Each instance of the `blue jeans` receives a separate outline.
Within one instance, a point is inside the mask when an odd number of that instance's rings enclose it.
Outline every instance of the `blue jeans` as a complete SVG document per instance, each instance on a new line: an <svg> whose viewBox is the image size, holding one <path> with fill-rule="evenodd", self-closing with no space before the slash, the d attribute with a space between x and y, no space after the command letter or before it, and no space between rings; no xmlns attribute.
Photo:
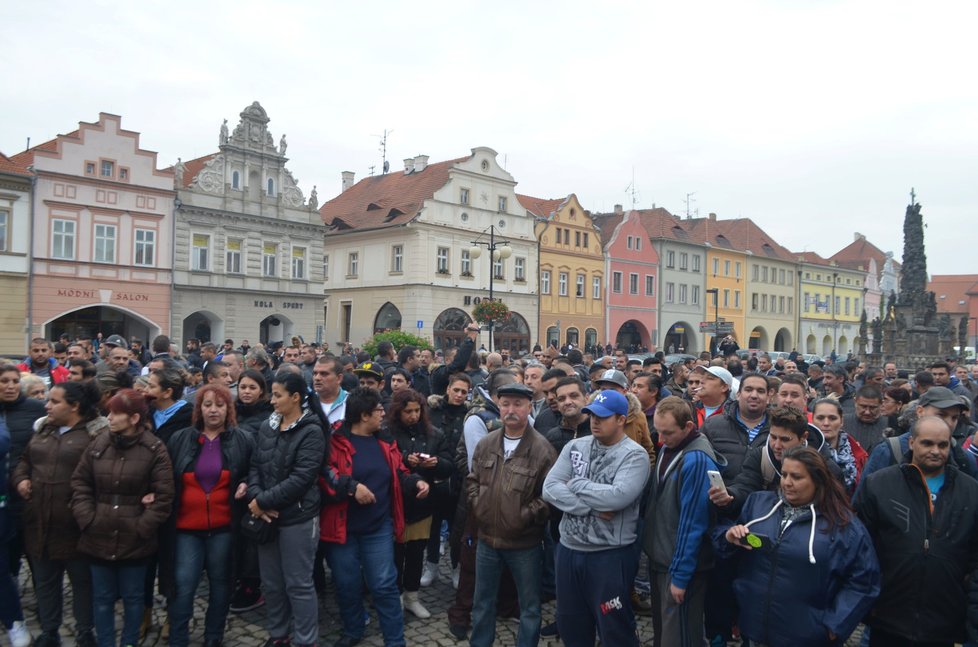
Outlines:
<svg viewBox="0 0 978 647"><path fill-rule="evenodd" d="M186 647L189 643L189 623L193 615L193 602L203 570L207 571L209 586L209 594L205 620L204 639L222 640L229 606L232 532L225 531L210 534L181 532L176 533L174 566L175 594L169 606L170 632L169 644L173 647Z"/></svg>
<svg viewBox="0 0 978 647"><path fill-rule="evenodd" d="M91 566L94 609L94 621L98 647L115 647L116 642L115 621L115 601L121 597L124 611L121 645L136 645L139 640L139 629L144 608L144 583L147 567L144 561L114 562L93 562Z"/></svg>
<svg viewBox="0 0 978 647"><path fill-rule="evenodd" d="M397 572L394 559L394 535L392 522L387 521L379 531L364 535L348 535L345 544L327 543L326 554L336 588L336 595L343 626L343 636L358 641L364 636L366 615L363 605L362 585L365 581L370 592L386 647L405 647L403 615L397 583Z"/></svg>
<svg viewBox="0 0 978 647"><path fill-rule="evenodd" d="M496 610L496 601L503 565L508 566L516 585L520 608L520 621L516 647L534 647L538 644L541 625L541 598L543 555L541 544L527 549L510 550L493 548L480 540L476 554L476 572L472 619L471 647L490 647L495 642Z"/></svg>

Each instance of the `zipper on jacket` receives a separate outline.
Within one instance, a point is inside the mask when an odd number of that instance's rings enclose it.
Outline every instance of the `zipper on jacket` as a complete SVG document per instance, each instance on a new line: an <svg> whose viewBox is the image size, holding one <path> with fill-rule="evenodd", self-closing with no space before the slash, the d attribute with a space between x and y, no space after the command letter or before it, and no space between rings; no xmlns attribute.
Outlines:
<svg viewBox="0 0 978 647"><path fill-rule="evenodd" d="M205 494L205 505L207 521L207 529L211 530L213 527L211 520L210 499L210 491Z"/></svg>

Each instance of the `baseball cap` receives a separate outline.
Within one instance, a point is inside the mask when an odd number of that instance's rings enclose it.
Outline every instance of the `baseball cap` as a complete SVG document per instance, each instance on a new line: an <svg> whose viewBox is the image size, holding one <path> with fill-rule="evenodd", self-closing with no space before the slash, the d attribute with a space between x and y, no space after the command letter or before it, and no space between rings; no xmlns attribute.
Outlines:
<svg viewBox="0 0 978 647"><path fill-rule="evenodd" d="M628 388L628 382L623 372L613 369L608 369L601 373L593 380L595 384L606 382L614 384L623 388Z"/></svg>
<svg viewBox="0 0 978 647"><path fill-rule="evenodd" d="M128 349L129 345L122 336L115 334L117 335L112 335L107 338L104 343L109 346L116 346Z"/></svg>
<svg viewBox="0 0 978 647"><path fill-rule="evenodd" d="M583 412L595 415L600 418L605 418L614 415L627 415L628 411L628 399L622 394L613 390L603 390L598 392L593 401L588 405L582 409Z"/></svg>
<svg viewBox="0 0 978 647"><path fill-rule="evenodd" d="M947 409L953 407L966 407L960 398L949 389L945 387L936 386L928 389L919 399L917 403L920 406L932 406L939 409Z"/></svg>
<svg viewBox="0 0 978 647"><path fill-rule="evenodd" d="M732 387L733 381L733 376L727 369L717 366L709 366L709 367L700 365L693 370L701 370L708 373L724 382L728 387Z"/></svg>
<svg viewBox="0 0 978 647"><path fill-rule="evenodd" d="M518 382L514 382L499 387L496 392L497 397L510 396L520 396L525 397L532 401L534 393L532 389Z"/></svg>
<svg viewBox="0 0 978 647"><path fill-rule="evenodd" d="M353 372L358 375L361 375L378 379L384 379L384 374L382 368L374 362L370 362L368 361L361 364L355 368Z"/></svg>

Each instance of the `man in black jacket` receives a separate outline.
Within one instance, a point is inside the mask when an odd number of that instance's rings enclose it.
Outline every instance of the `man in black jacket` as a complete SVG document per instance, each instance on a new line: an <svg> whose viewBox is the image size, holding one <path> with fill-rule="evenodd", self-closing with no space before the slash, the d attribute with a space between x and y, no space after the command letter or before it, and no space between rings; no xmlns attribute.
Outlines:
<svg viewBox="0 0 978 647"><path fill-rule="evenodd" d="M918 419L911 432L910 446L903 463L885 468L868 476L856 496L854 507L872 537L880 562L882 577L881 594L867 621L872 630L869 646L916 645L949 645L964 642L966 610L974 614L975 609L967 609L966 582L974 580L978 554L978 482L960 473L948 460L951 444L951 430L943 420L935 416L924 416Z"/></svg>
<svg viewBox="0 0 978 647"><path fill-rule="evenodd" d="M728 460L728 466L723 475L726 482L730 483L739 473L748 449L758 447L763 447L766 441L769 427L767 412L769 397L767 380L765 376L759 373L749 373L742 376L736 401L729 403L721 414L712 416L706 419L700 431L704 434L716 450Z"/></svg>
<svg viewBox="0 0 978 647"><path fill-rule="evenodd" d="M444 395L448 387L450 376L460 372L464 371L473 352L480 328L478 324L470 323L465 328L466 337L458 347L452 347L444 350L444 364L430 371L429 381L432 395Z"/></svg>

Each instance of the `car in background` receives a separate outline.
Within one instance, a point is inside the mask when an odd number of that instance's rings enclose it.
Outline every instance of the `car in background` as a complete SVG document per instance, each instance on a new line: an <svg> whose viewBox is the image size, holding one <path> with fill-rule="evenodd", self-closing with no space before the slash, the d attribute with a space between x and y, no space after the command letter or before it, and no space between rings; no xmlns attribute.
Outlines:
<svg viewBox="0 0 978 647"><path fill-rule="evenodd" d="M665 355L663 361L666 366L671 366L678 362L684 362L688 360L693 360L697 359L697 356L685 353L674 353Z"/></svg>

